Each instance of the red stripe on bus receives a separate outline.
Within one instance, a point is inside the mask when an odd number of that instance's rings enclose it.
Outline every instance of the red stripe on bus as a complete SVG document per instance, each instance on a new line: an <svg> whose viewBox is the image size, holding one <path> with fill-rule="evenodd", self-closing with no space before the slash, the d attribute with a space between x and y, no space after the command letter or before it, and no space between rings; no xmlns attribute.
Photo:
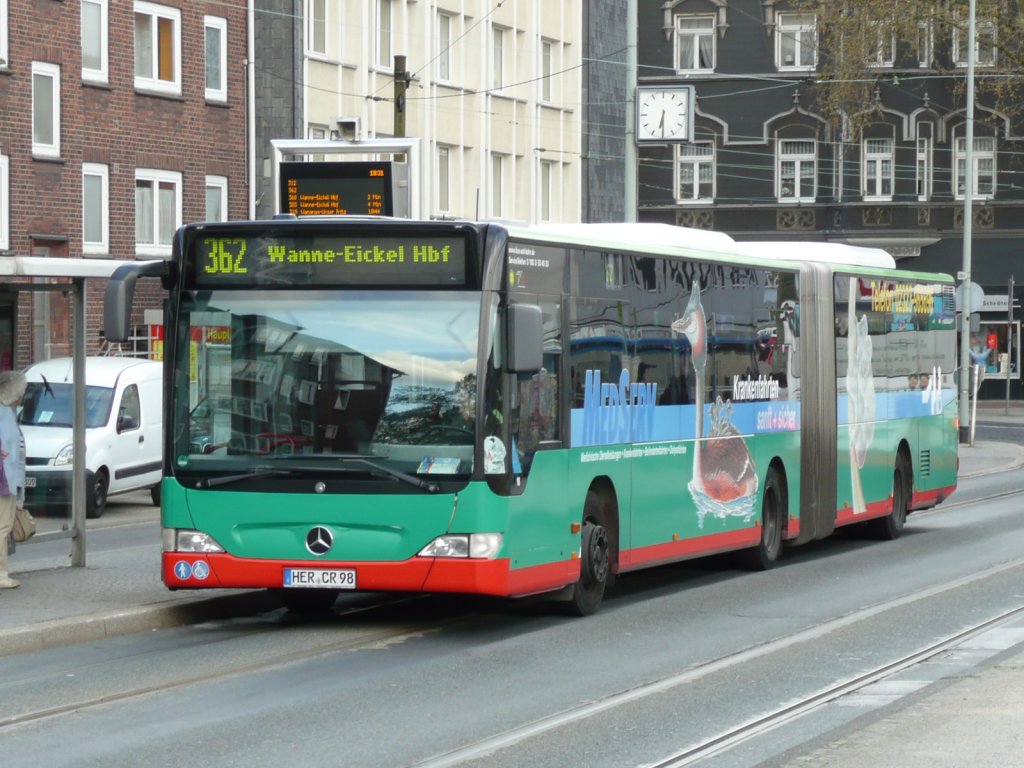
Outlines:
<svg viewBox="0 0 1024 768"><path fill-rule="evenodd" d="M623 551L619 558L619 571L623 572L672 562L755 546L759 543L761 534L760 525L749 528L645 546Z"/></svg>

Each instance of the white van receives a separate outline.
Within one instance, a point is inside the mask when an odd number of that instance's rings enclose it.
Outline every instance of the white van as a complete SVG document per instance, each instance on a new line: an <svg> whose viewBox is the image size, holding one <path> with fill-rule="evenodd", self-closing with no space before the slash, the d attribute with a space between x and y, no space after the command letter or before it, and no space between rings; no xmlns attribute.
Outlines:
<svg viewBox="0 0 1024 768"><path fill-rule="evenodd" d="M114 357L89 357L85 363L86 457L86 508L88 517L97 518L103 514L108 496L140 489L150 489L153 502L158 505L162 465L162 364L136 358ZM25 371L28 384L20 414L20 421L26 444L26 506L34 507L69 505L71 500L72 464L73 363L71 358L58 358L34 364Z"/></svg>

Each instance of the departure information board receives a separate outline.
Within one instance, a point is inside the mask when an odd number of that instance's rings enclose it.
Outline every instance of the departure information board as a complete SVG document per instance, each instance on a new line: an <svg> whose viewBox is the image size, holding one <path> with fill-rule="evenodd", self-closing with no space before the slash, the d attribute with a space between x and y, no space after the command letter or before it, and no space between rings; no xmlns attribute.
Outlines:
<svg viewBox="0 0 1024 768"><path fill-rule="evenodd" d="M225 224L189 233L186 254L188 286L200 289L255 287L298 287L319 288L331 286L432 287L439 288L467 286L467 237L463 234L412 233L405 235L320 231L286 232L276 228L240 227L233 231Z"/></svg>
<svg viewBox="0 0 1024 768"><path fill-rule="evenodd" d="M320 215L393 215L393 199L391 162L340 161L336 162L281 162L279 167L281 212L299 216Z"/></svg>

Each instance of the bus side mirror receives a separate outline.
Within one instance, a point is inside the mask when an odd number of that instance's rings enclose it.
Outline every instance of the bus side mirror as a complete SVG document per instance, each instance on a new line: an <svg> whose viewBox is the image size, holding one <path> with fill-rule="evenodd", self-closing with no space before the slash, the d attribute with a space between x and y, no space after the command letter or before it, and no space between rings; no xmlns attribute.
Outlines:
<svg viewBox="0 0 1024 768"><path fill-rule="evenodd" d="M112 275L105 289L104 304L104 336L107 341L114 343L122 343L130 338L130 322L135 284L139 277L147 276L165 278L169 273L169 263L165 261L151 261L125 264L118 267Z"/></svg>
<svg viewBox="0 0 1024 768"><path fill-rule="evenodd" d="M508 308L508 369L515 373L530 373L539 371L543 363L543 325L541 308L537 305L523 304L510 304Z"/></svg>

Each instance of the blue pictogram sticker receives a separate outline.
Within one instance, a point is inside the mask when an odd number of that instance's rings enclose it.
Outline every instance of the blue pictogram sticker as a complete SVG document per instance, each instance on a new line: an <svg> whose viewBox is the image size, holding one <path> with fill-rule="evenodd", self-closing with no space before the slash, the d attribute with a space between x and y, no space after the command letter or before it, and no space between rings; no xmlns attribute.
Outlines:
<svg viewBox="0 0 1024 768"><path fill-rule="evenodd" d="M192 574L192 567L190 563L186 561L178 561L174 567L174 572L177 578L181 580L187 580Z"/></svg>
<svg viewBox="0 0 1024 768"><path fill-rule="evenodd" d="M201 581L206 579L210 573L210 566L204 561L197 561L192 566L192 574L196 579Z"/></svg>

